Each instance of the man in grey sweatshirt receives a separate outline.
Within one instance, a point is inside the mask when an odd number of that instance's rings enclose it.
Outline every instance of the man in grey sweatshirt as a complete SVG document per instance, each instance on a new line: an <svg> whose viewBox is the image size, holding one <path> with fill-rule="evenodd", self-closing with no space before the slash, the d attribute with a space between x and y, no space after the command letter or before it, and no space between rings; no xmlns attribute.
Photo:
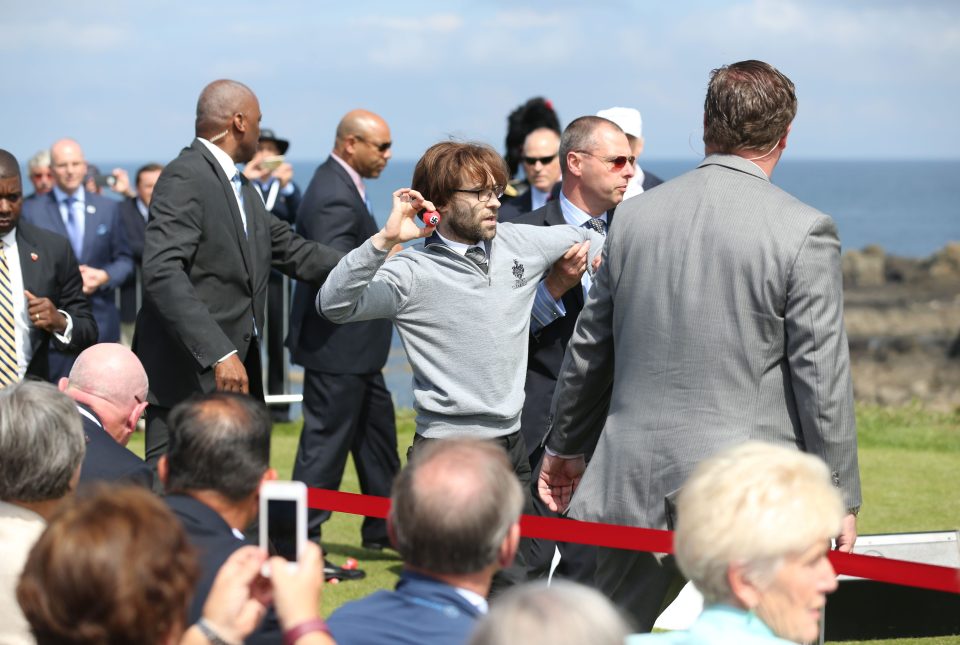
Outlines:
<svg viewBox="0 0 960 645"><path fill-rule="evenodd" d="M330 274L318 297L318 311L336 323L382 318L393 320L400 334L413 372L417 435L414 442L462 436L497 441L505 448L522 483L529 482L530 469L520 431L531 310L539 280L572 245L587 242L581 261L596 269L604 238L589 227L560 226L542 227L497 222L498 201L507 177L504 160L489 146L445 141L430 147L415 167L412 188L395 191L393 209L383 229L345 257ZM441 220L437 226L418 227L414 218L422 210L438 210ZM393 245L425 237L425 245L390 256ZM630 155L625 136L623 154Z"/></svg>

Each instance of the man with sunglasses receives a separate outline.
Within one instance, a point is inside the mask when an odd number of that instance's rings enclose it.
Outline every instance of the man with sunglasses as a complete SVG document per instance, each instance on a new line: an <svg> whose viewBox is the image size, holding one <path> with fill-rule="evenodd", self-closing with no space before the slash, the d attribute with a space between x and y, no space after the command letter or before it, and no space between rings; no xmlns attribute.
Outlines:
<svg viewBox="0 0 960 645"><path fill-rule="evenodd" d="M528 188L525 192L503 204L500 213L500 221L511 221L520 215L540 208L549 201L556 198L559 191L561 174L559 157L560 137L559 133L551 128L541 127L529 133L524 142L521 160Z"/></svg>
<svg viewBox="0 0 960 645"><path fill-rule="evenodd" d="M559 198L514 220L518 224L541 226L569 225L582 227L596 225L605 232L613 220L613 211L621 202L635 171L629 139L619 126L607 119L594 116L585 116L572 121L564 131L559 146L562 186ZM577 244L553 265L538 287L531 320L523 413L521 420L521 429L534 473L543 453L541 441L549 426L550 408L565 350L591 285L591 277L585 270L586 249ZM592 585L595 566L595 549L584 545L558 544L562 557L553 575ZM555 550L553 540L533 540L526 544L526 557L531 577L544 577L549 573ZM538 498L533 490L535 514L547 517L556 517Z"/></svg>
<svg viewBox="0 0 960 645"><path fill-rule="evenodd" d="M311 487L338 490L349 453L353 454L363 494L389 497L391 484L399 469L394 404L382 376L392 340L392 326L389 320L375 320L338 325L320 316L315 309L316 288L304 283L296 285L287 342L293 362L304 366L303 407L304 422L292 477ZM354 250L378 230L364 180L378 177L391 157L391 132L383 118L367 110L353 110L343 117L337 127L334 147L328 159L317 169L306 190L296 218L296 233L346 253ZM384 519L367 517L361 527L362 546L378 551L390 544ZM331 512L310 509L308 537L319 542L322 524L330 518ZM363 577L360 570L345 570L327 562L327 575L343 580Z"/></svg>

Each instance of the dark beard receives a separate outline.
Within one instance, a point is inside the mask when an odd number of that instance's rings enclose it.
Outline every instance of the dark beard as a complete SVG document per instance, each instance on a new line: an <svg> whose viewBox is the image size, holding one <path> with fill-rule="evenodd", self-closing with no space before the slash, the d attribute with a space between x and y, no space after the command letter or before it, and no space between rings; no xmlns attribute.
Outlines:
<svg viewBox="0 0 960 645"><path fill-rule="evenodd" d="M486 209L485 204L478 203L471 207L455 200L451 205L451 209L446 220L452 232L458 237L471 243L479 243L483 238L482 220L478 216L479 212ZM492 239L496 233L495 228L486 239Z"/></svg>

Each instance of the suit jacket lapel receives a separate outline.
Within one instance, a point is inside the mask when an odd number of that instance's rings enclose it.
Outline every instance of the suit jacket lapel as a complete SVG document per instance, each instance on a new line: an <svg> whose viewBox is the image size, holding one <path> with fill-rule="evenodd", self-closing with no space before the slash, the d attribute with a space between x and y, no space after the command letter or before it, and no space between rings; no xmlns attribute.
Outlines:
<svg viewBox="0 0 960 645"><path fill-rule="evenodd" d="M334 172L348 188L350 193L354 198L355 202L362 211L372 215L369 211L366 203L360 194L355 183L347 171L343 168L341 164L331 157L326 161L332 168Z"/></svg>
<svg viewBox="0 0 960 645"><path fill-rule="evenodd" d="M54 192L52 190L42 197L45 216L48 220L53 230L64 237L69 238ZM42 226L41 222L33 222L36 224Z"/></svg>
<svg viewBox="0 0 960 645"><path fill-rule="evenodd" d="M242 218L238 206L232 183L227 179L223 170L218 161L200 141L194 141L192 145L207 161L218 180L231 216L233 231L239 247L242 259L250 281L251 291L253 288L253 274L247 235L244 230ZM252 208L247 206L248 226L251 237L253 233ZM250 204L250 196L247 191L243 191L245 204ZM246 186L245 179L241 178L241 190Z"/></svg>
<svg viewBox="0 0 960 645"><path fill-rule="evenodd" d="M29 238L23 234L22 227L17 227L16 235L23 285L24 289L36 295L44 295L44 290L40 288L40 272L43 264L49 260ZM30 340L34 356L42 339L37 327L31 327ZM21 293L20 297L24 297Z"/></svg>

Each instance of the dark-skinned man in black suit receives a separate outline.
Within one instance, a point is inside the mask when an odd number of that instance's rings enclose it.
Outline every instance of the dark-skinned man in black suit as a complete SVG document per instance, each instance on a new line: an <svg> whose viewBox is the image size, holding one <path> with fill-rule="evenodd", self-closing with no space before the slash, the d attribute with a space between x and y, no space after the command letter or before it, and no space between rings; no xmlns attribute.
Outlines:
<svg viewBox="0 0 960 645"><path fill-rule="evenodd" d="M83 294L83 285L77 260L67 239L20 220L23 198L21 174L17 160L7 150L0 150L0 253L2 259L0 290L4 300L0 304L0 323L5 331L0 346L0 388L29 376L46 380L49 375L48 348L51 338L59 350L75 353L96 342L98 332L89 301Z"/></svg>
<svg viewBox="0 0 960 645"><path fill-rule="evenodd" d="M301 283L295 290L288 341L293 362L304 366L304 423L292 477L312 487L338 489L348 456L352 451L363 494L389 496L392 482L399 469L394 406L381 371L388 357L393 325L385 319L335 325L318 314L315 303L316 291ZM392 155L390 129L380 116L365 110L353 110L343 117L337 127L334 149L326 162L319 166L306 190L298 213L296 229L299 234L345 252L354 250L380 229L371 213L364 180L378 177ZM385 520L365 517L361 530L362 545L377 550L389 545ZM331 517L328 511L309 510L309 538L320 541L322 523ZM345 574L355 578L357 570Z"/></svg>
<svg viewBox="0 0 960 645"><path fill-rule="evenodd" d="M288 224L267 213L260 195L234 165L251 160L257 149L261 114L257 98L249 88L237 81L217 80L206 86L198 99L195 131L198 138L164 169L155 187L146 230L143 261L144 296L132 346L145 367L151 384L146 432L147 463L155 463L167 446L166 417L171 407L193 394L217 390L248 393L258 399L263 397L260 357L260 338L263 328L267 286L271 267L312 285L320 285L342 254L324 245L302 239L291 231Z"/></svg>

